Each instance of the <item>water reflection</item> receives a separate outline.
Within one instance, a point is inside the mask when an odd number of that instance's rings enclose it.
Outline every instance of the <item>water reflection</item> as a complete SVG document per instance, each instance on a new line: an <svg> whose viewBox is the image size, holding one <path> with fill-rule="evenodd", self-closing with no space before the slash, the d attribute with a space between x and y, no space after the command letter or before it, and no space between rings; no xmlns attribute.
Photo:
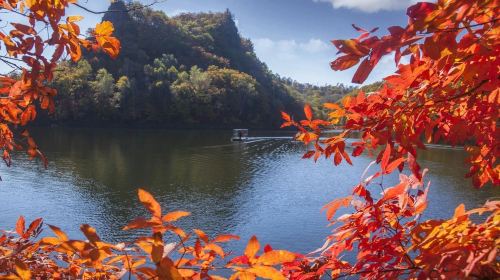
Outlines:
<svg viewBox="0 0 500 280"><path fill-rule="evenodd" d="M136 187L144 186L156 195L166 209L185 209L193 212L193 216L183 223L188 228L204 228L210 233L231 232L247 238L252 234L258 234L261 240L282 248L304 252L318 247L329 230L319 208L334 198L346 194L372 159L364 157L356 158L354 167L344 165L333 167L331 162L324 160L314 163L300 159L303 149L302 145L284 140L268 140L245 144L228 142L230 131L186 131L107 129L59 129L32 132L51 162L48 171L36 163L25 160L21 155L16 159L14 167L0 170L3 180L0 184L0 228L12 227L20 212L30 218L45 217L47 222L59 225L76 237L80 237L77 225L90 222L109 241L134 238L134 233L127 233L119 230L125 223L144 211L136 199ZM490 188L479 191L473 190L468 180L462 178L466 170L463 152L454 150L428 150L421 155L422 164L430 168L429 178L432 184L428 217L445 217L451 215L455 206L464 201L468 207L479 205L490 197L498 196L499 192Z"/></svg>

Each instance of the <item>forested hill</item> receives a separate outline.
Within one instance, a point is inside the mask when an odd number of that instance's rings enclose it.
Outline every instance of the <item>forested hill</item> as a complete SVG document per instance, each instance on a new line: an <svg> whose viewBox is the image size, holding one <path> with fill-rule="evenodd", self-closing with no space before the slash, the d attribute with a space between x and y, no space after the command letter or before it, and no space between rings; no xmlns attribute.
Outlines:
<svg viewBox="0 0 500 280"><path fill-rule="evenodd" d="M121 123L125 124L148 123L165 125L206 126L224 126L245 125L251 127L278 127L281 122L279 111L285 110L302 117L300 112L305 101L317 106L324 101L334 101L354 89L343 86L318 87L300 84L275 75L256 57L251 40L240 37L231 12L216 13L182 14L175 17L168 17L162 12L142 7L138 3L126 4L116 0L102 19L113 22L116 36L121 40L122 49L119 57L115 61L102 54L87 53L78 64L63 62L56 73L54 83L59 92L54 120L59 122L106 123Z"/></svg>

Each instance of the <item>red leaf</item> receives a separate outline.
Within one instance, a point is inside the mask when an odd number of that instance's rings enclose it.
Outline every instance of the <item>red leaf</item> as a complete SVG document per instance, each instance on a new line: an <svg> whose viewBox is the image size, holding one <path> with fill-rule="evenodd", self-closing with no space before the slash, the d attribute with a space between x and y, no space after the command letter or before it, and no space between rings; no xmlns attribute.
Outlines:
<svg viewBox="0 0 500 280"><path fill-rule="evenodd" d="M392 26L388 28L388 30L393 37L399 37L404 33L405 29L399 26Z"/></svg>
<svg viewBox="0 0 500 280"><path fill-rule="evenodd" d="M305 153L302 158L305 159L311 158L315 153L315 151L309 151Z"/></svg>
<svg viewBox="0 0 500 280"><path fill-rule="evenodd" d="M43 221L42 218L39 218L30 223L30 224L28 228L25 233L26 234L31 234L36 230L38 229L42 222Z"/></svg>
<svg viewBox="0 0 500 280"><path fill-rule="evenodd" d="M36 34L35 30L32 27L25 25L17 23L12 23L10 24L14 26L14 28L25 34L32 35Z"/></svg>
<svg viewBox="0 0 500 280"><path fill-rule="evenodd" d="M282 117L285 121L290 122L291 122L291 118L290 115L282 111L281 114Z"/></svg>
<svg viewBox="0 0 500 280"><path fill-rule="evenodd" d="M16 226L16 232L21 236L23 236L25 229L25 220L24 216L20 216L17 221Z"/></svg>
<svg viewBox="0 0 500 280"><path fill-rule="evenodd" d="M352 153L352 156L356 157L360 155L361 155L364 150L364 147L362 146L358 146L355 148L354 149Z"/></svg>
<svg viewBox="0 0 500 280"><path fill-rule="evenodd" d="M273 251L273 248L268 244L266 244L264 248L264 253L271 252L269 251Z"/></svg>
<svg viewBox="0 0 500 280"><path fill-rule="evenodd" d="M423 179L422 178L422 175L420 171L420 169L421 169L419 165L416 161L415 157L410 153L408 153L408 164L410 169L415 177L419 180Z"/></svg>
<svg viewBox="0 0 500 280"><path fill-rule="evenodd" d="M343 150L342 155L346 161L349 165L352 165L352 162L348 154L344 151Z"/></svg>
<svg viewBox="0 0 500 280"><path fill-rule="evenodd" d="M411 18L415 19L422 18L426 16L437 8L437 5L433 3L425 2L421 2L409 7L407 10L407 15Z"/></svg>
<svg viewBox="0 0 500 280"><path fill-rule="evenodd" d="M336 152L334 158L334 163L337 167L342 161L342 154L340 152Z"/></svg>
<svg viewBox="0 0 500 280"><path fill-rule="evenodd" d="M368 31L362 28L361 28L354 24L352 24L352 27L356 30L360 32L368 32Z"/></svg>
<svg viewBox="0 0 500 280"><path fill-rule="evenodd" d="M391 153L391 145L389 144L387 144L382 156L380 165L383 172L385 172L386 169L389 162L390 157Z"/></svg>
<svg viewBox="0 0 500 280"><path fill-rule="evenodd" d="M367 78L373 69L375 65L369 58L365 58L358 68L352 79L352 83L362 84Z"/></svg>

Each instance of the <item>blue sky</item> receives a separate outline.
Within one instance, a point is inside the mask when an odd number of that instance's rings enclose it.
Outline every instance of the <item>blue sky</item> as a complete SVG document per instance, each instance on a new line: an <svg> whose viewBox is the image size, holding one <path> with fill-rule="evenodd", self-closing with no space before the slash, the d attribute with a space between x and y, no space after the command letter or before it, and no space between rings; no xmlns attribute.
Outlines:
<svg viewBox="0 0 500 280"><path fill-rule="evenodd" d="M319 85L328 84L344 83L349 84L354 70L335 72L329 68L329 62L335 58L336 50L330 42L333 39L343 39L357 36L357 32L351 27L352 22L366 28L380 27L380 35L386 32L385 28L392 25L406 25L405 9L416 0L169 0L155 5L154 8L165 11L170 16L185 12L215 11L223 11L228 9L234 14L236 22L242 36L250 39L254 42L255 50L259 58L266 63L273 72L300 81ZM367 83L379 80L394 71L394 63L392 58L387 57L383 59L366 82ZM83 30L95 24L101 18L73 7L68 14L81 14L87 18L82 23ZM109 1L101 0L97 1L78 1L89 8L101 11L107 8ZM140 0L146 5L154 0Z"/></svg>

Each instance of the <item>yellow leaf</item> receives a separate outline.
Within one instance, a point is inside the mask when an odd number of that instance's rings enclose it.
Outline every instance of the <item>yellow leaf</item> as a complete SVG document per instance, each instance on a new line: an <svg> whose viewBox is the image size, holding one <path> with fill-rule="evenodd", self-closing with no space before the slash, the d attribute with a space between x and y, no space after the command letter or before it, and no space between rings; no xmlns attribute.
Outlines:
<svg viewBox="0 0 500 280"><path fill-rule="evenodd" d="M16 272L21 279L26 280L30 280L31 278L31 273L27 265L20 261L16 259L15 262L15 266Z"/></svg>
<svg viewBox="0 0 500 280"><path fill-rule="evenodd" d="M258 258L257 262L264 265L268 265L271 266L288 262L292 262L295 258L295 254L292 253L284 250L274 250L266 253L265 253Z"/></svg>
<svg viewBox="0 0 500 280"><path fill-rule="evenodd" d="M114 27L112 23L108 21L104 21L104 22L97 24L94 31L97 36L111 36L114 30Z"/></svg>
<svg viewBox="0 0 500 280"><path fill-rule="evenodd" d="M237 280L235 279L244 280L254 280L256 278L254 274L247 272L238 272L234 274L230 277L230 280Z"/></svg>
<svg viewBox="0 0 500 280"><path fill-rule="evenodd" d="M68 16L67 18L67 22L71 22L69 23L74 22L81 21L83 18L83 16L79 16L79 15L77 16Z"/></svg>
<svg viewBox="0 0 500 280"><path fill-rule="evenodd" d="M258 267L254 267L247 269L247 273L248 272L252 273L259 277L266 279L281 280L285 280L286 278L276 269L272 267L266 266L256 266Z"/></svg>

